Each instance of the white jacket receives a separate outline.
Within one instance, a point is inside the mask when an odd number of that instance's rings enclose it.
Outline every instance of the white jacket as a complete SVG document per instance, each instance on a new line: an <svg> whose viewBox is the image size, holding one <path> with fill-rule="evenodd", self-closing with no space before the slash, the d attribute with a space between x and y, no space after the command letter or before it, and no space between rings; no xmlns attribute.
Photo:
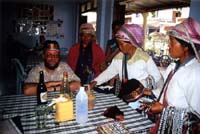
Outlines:
<svg viewBox="0 0 200 134"><path fill-rule="evenodd" d="M128 79L136 79L141 82L144 86L146 86L144 81L149 75L153 76L154 79L156 83L161 79L161 74L158 69L151 57L146 53L140 49L138 48L137 48L133 56L127 61ZM122 65L123 53L121 52L115 56L112 61L108 68L104 71L96 78L93 80L97 82L97 85L99 85L111 79L116 75L119 74L119 77L121 81L122 79Z"/></svg>
<svg viewBox="0 0 200 134"><path fill-rule="evenodd" d="M198 112L200 115L200 63L196 60L198 59L194 58L184 65L179 68L173 76L169 83L168 88L166 94L166 99L168 103L169 106L173 106L181 108L186 108L192 111ZM167 69L165 74L164 77L165 80L171 70L175 68L175 64L171 64Z"/></svg>

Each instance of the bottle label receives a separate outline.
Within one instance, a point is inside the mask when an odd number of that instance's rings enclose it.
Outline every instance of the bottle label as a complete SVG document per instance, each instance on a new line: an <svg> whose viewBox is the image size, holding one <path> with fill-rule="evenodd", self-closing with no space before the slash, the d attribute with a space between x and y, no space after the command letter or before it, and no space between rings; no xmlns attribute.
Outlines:
<svg viewBox="0 0 200 134"><path fill-rule="evenodd" d="M44 92L40 93L40 96L41 102L47 102L47 92Z"/></svg>

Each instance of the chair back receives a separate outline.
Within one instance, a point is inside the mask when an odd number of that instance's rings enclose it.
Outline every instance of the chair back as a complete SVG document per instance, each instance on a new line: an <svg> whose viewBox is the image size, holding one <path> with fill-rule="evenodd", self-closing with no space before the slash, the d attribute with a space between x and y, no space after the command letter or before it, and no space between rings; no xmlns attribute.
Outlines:
<svg viewBox="0 0 200 134"><path fill-rule="evenodd" d="M18 94L22 94L22 85L27 76L27 73L26 73L24 68L22 64L19 59L15 58L11 59L11 61L15 68L16 74L16 93Z"/></svg>

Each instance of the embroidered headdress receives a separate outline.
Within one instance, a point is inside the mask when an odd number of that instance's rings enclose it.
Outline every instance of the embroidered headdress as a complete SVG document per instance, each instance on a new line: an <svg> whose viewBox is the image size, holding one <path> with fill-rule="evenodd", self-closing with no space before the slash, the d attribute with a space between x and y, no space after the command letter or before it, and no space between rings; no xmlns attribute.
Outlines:
<svg viewBox="0 0 200 134"><path fill-rule="evenodd" d="M80 28L80 33L87 33L93 35L95 35L95 31L92 24L88 23L85 23L81 25Z"/></svg>
<svg viewBox="0 0 200 134"><path fill-rule="evenodd" d="M175 37L188 43L191 44L197 58L199 61L198 50L200 50L200 26L198 22L192 18L187 18L187 19L182 22L183 23L178 24L173 28L171 29L173 30L168 31L168 34L171 36Z"/></svg>
<svg viewBox="0 0 200 134"><path fill-rule="evenodd" d="M117 38L124 41L128 41L133 45L136 47L140 47L141 48L143 44L144 35L144 31L143 28L136 24L124 24L116 34L116 38Z"/></svg>

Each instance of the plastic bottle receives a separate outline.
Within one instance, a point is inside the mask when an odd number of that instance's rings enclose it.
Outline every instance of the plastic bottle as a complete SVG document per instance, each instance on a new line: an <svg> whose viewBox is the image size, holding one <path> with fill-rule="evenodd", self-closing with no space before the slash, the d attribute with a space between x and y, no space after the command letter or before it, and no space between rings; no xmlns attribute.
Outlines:
<svg viewBox="0 0 200 134"><path fill-rule="evenodd" d="M76 96L76 120L79 124L84 125L88 120L88 97L84 89L84 87L80 87L80 89L77 95Z"/></svg>

